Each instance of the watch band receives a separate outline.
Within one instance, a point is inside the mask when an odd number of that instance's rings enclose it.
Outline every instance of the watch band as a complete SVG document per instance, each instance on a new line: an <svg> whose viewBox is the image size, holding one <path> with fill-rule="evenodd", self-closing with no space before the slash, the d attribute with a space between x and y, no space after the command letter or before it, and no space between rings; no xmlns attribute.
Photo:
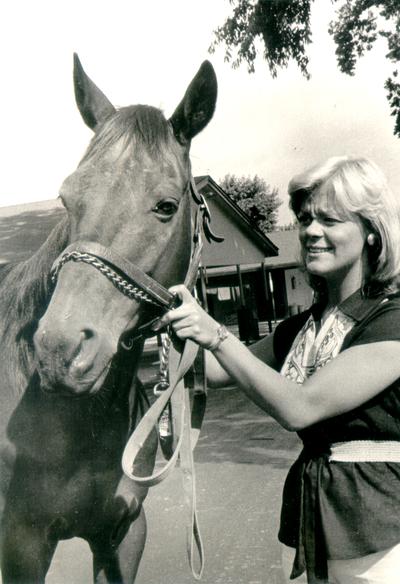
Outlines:
<svg viewBox="0 0 400 584"><path fill-rule="evenodd" d="M211 352L213 352L218 349L222 342L227 338L229 333L225 326L224 325L220 325L217 330L216 332L217 336L216 340L206 347L205 348Z"/></svg>

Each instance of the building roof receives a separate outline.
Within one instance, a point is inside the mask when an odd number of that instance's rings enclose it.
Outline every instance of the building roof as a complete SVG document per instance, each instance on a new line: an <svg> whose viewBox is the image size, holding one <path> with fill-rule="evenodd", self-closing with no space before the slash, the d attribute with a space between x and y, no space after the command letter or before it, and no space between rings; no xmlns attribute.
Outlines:
<svg viewBox="0 0 400 584"><path fill-rule="evenodd" d="M269 233L269 237L279 250L277 257L269 257L265 258L265 265L272 268L283 267L289 268L298 266L300 263L300 249L298 228L293 229L277 230Z"/></svg>
<svg viewBox="0 0 400 584"><path fill-rule="evenodd" d="M210 225L212 230L226 239L222 244L209 244L205 243L203 255L203 263L208 266L226 266L261 261L264 257L277 256L278 249L271 239L265 235L249 217L209 175L195 177L196 187L203 194L210 209L211 219Z"/></svg>
<svg viewBox="0 0 400 584"><path fill-rule="evenodd" d="M300 253L298 233L298 229L277 230L269 233L268 236L279 249L277 256L271 257L265 257L262 262L265 269L270 270L281 268L284 269L299 267L300 263ZM206 270L210 276L223 275L230 275L236 272L236 266L222 266L220 267L212 267ZM240 268L242 273L251 272L261 269L261 262L255 263L241 264Z"/></svg>

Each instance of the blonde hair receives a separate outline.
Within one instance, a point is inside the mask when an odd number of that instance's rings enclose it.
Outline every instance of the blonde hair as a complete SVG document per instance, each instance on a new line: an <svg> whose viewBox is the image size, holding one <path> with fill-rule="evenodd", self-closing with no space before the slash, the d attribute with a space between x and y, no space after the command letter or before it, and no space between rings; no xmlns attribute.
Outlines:
<svg viewBox="0 0 400 584"><path fill-rule="evenodd" d="M290 197L290 206L297 217L307 201L311 198L322 197L344 218L352 220L358 218L364 226L367 233L374 233L376 244L369 249L369 265L370 271L367 284L373 284L386 289L397 290L400 282L400 199L394 196L387 183L385 176L376 164L365 158L354 158L343 156L330 158L325 162L317 165L295 177L289 183L288 190Z"/></svg>

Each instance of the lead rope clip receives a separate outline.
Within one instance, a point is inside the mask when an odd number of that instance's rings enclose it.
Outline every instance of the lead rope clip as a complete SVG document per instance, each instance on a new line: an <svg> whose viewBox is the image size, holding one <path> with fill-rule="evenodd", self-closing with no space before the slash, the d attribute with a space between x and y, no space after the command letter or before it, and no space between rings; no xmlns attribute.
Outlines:
<svg viewBox="0 0 400 584"><path fill-rule="evenodd" d="M170 331L168 330L166 334L158 335L158 342L161 344L160 357L159 380L153 388L153 392L156 397L159 397L163 392L169 388L169 380L168 369L169 355L171 343ZM164 456L168 461L171 457L173 452L173 430L171 405L169 401L158 419L158 430L160 445Z"/></svg>

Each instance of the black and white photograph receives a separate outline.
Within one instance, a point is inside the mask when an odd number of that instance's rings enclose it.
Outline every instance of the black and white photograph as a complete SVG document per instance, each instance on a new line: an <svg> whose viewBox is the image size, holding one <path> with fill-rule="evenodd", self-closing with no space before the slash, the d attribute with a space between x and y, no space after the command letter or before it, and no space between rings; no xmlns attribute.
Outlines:
<svg viewBox="0 0 400 584"><path fill-rule="evenodd" d="M0 6L2 88L0 94L0 537L0 584L350 584L399 584L400 560L400 0L15 0Z"/></svg>

